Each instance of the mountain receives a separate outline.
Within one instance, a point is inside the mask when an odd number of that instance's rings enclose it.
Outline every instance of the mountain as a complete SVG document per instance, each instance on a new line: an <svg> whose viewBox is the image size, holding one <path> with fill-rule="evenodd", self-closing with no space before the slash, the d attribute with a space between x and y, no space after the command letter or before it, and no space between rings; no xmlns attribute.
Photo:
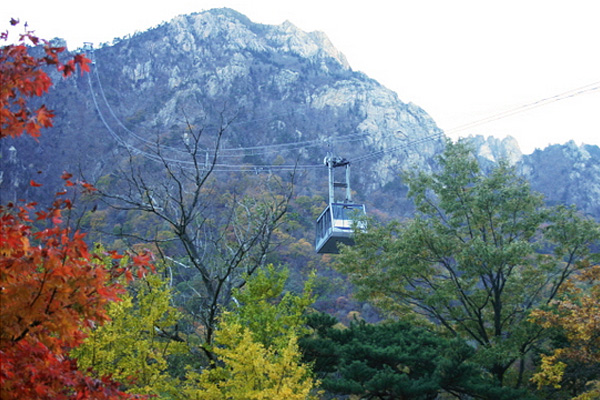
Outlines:
<svg viewBox="0 0 600 400"><path fill-rule="evenodd" d="M443 147L442 134L428 114L416 105L402 102L397 95L361 73L352 70L344 57L321 32L302 32L289 22L276 26L256 24L231 9L220 9L196 14L180 16L160 26L95 50L91 55L94 62L92 74L65 81L54 75L55 87L43 101L56 112L55 127L46 132L39 144L15 141L3 147L4 160L14 160L5 167L4 185L19 197L30 196L26 172L39 172L38 178L58 184L56 177L64 170L82 170L87 179L93 181L110 172L125 148L142 150L158 138L173 150L174 159L177 147L182 148L188 126L201 127L209 133L224 121L231 122L222 146L220 162L225 170L249 164L266 168L279 157L286 166L301 165L309 179L299 191L326 194L327 173L322 161L329 151L350 160L353 166L353 187L364 202L371 193L375 196L400 187L398 173L409 164L428 169L433 158Z"/></svg>
<svg viewBox="0 0 600 400"><path fill-rule="evenodd" d="M206 148L211 150L218 127L228 125L219 154L218 169L223 174L261 170L286 171L295 167L301 172L295 187L298 195L327 195L327 171L321 162L329 152L350 160L352 165L352 187L356 193L355 199L377 213L399 217L409 216L412 210L399 174L406 168L432 169L435 155L442 151L445 137L432 118L417 105L400 100L398 95L362 73L355 72L323 32L303 32L288 21L276 26L257 24L232 9L216 9L205 12L181 16L147 31L116 40L88 53L93 61L92 73L65 80L53 73L55 88L43 99L49 108L56 110L55 126L44 133L39 143L26 139L2 142L1 174L3 199L31 198L40 197L27 185L32 174L47 187L46 198L59 183L62 171L79 171L92 183L109 174L130 154L146 158L150 166L153 161L147 150L159 141L166 157L176 162L186 142L188 128L204 131ZM573 202L593 216L600 219L600 150L594 146L577 147L571 143L542 150L527 156L522 155L514 139L477 138L473 138L480 159L492 164L503 158L517 165L535 188L545 194L551 203Z"/></svg>
<svg viewBox="0 0 600 400"><path fill-rule="evenodd" d="M600 150L599 146L585 145L578 146L572 141L562 145L552 145L543 150L537 150L531 155L524 157L520 166L520 171L531 183L533 189L545 195L547 203L554 205L559 204L575 204L582 211L598 220L600 216Z"/></svg>

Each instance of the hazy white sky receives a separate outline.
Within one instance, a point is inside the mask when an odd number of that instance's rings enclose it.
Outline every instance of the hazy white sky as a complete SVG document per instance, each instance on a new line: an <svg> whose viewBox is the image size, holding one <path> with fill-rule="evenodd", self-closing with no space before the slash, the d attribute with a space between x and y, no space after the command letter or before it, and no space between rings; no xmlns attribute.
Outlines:
<svg viewBox="0 0 600 400"><path fill-rule="evenodd" d="M5 2L0 9L0 30L7 28L10 17L26 20L41 38L63 37L72 50L86 41L99 43L149 28L178 15L220 7L230 7L246 15L256 23L279 24L287 20L306 31L320 30L326 33L336 47L345 54L353 69L361 71L399 94L400 100L420 105L452 137L479 134L501 138L510 135L516 137L525 154L554 143L574 142L600 145L600 2L593 0L507 0L497 1L475 0L224 0L106 0L90 2L82 0L30 0ZM464 126L491 116L489 122ZM532 105L531 109L518 107Z"/></svg>

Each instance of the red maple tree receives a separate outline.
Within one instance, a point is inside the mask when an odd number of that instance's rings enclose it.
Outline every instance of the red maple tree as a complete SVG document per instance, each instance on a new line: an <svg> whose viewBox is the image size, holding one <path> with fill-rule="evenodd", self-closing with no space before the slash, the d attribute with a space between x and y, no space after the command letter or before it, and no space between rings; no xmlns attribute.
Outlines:
<svg viewBox="0 0 600 400"><path fill-rule="evenodd" d="M8 136L15 137L19 136L24 132L34 137L39 137L41 128L51 127L54 114L43 105L34 110L30 110L27 103L30 98L42 95L47 92L52 85L52 80L43 69L44 66L55 66L65 78L72 74L79 65L81 72L88 72L90 60L82 54L78 54L65 61L61 61L60 54L65 51L64 47L54 46L48 41L36 37L32 31L26 31L20 35L17 43L4 46L0 48L0 139ZM30 45L37 46L42 49L43 55L39 57L32 55ZM9 31L0 33L0 41L9 41ZM13 27L19 24L19 20L11 19L10 23Z"/></svg>
<svg viewBox="0 0 600 400"><path fill-rule="evenodd" d="M68 190L79 186L85 191L96 190L86 182L73 182L71 173L62 175L66 190L57 193L55 202L47 210L36 210L36 203L0 204L0 399L127 399L135 397L120 391L120 384L107 377L99 377L78 371L76 361L69 357L69 351L80 344L84 338L82 328L101 324L107 320L105 305L111 301L118 301L123 288L116 280L120 275L131 277L131 270L136 268L140 275L151 269L150 256L146 254L132 257L129 266L120 265L121 254L111 253L112 262L107 263L89 252L82 233L71 229L63 223L63 214L71 209L72 203L66 196ZM30 31L20 35L19 43L4 46L0 50L0 139L20 136L25 133L34 137L39 137L41 128L51 126L53 113L44 106L31 111L27 104L31 98L46 93L53 82L42 68L54 65L65 77L71 75L78 64L83 72L88 70L89 60L82 55L76 55L63 63L58 57L65 49L39 39ZM33 56L27 42L42 48L44 56ZM7 41L8 33L1 33L0 39ZM31 179L31 186L42 186ZM17 20L10 20L13 26L18 24Z"/></svg>

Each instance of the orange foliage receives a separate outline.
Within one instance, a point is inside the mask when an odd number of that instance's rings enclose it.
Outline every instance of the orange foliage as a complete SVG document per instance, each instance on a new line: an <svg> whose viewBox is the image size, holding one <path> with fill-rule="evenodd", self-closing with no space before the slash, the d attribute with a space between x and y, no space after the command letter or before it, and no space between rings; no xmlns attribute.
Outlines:
<svg viewBox="0 0 600 400"><path fill-rule="evenodd" d="M71 205L67 200L57 200L50 210L35 213L34 204L0 206L0 314L2 321L0 328L0 394L2 399L88 398L111 399L131 397L119 391L117 384L105 379L94 379L78 371L75 362L67 357L70 349L81 344L84 337L82 328L100 324L107 320L105 306L108 301L117 301L119 294L125 290L116 282L119 276L131 276L131 268L137 268L140 273L145 273L149 264L145 255L134 258L137 264L126 267L120 266L118 260L121 256L114 253L112 265L108 265L98 258L91 255L81 233L61 227L61 213ZM49 227L37 231L31 226L34 218Z"/></svg>
<svg viewBox="0 0 600 400"><path fill-rule="evenodd" d="M551 303L553 307L549 310L536 310L531 313L531 319L545 328L560 328L568 340L569 345L562 348L555 349L551 355L542 355L542 365L539 372L535 374L532 380L540 386L549 385L560 387L565 368L569 364L578 365L600 365L600 264L582 270L568 281L564 288L562 298ZM573 399L583 400L600 398L600 380L587 382L587 391Z"/></svg>
<svg viewBox="0 0 600 400"><path fill-rule="evenodd" d="M81 344L84 337L81 329L103 323L108 319L105 308L106 302L117 301L123 289L116 279L121 276L131 277L133 267L142 275L150 267L148 254L137 255L130 266L121 266L117 253L108 254L108 262L91 255L81 233L63 227L62 214L73 206L71 201L61 197L67 194L66 190L57 193L57 199L49 209L36 211L34 203L0 205L0 399L127 399L135 397L121 392L119 384L107 377L97 378L78 371L76 361L68 357L70 349ZM32 96L41 96L53 83L41 67L53 65L65 76L69 76L79 64L82 71L87 71L89 60L79 54L63 64L58 57L65 48L55 47L27 32L20 37L20 44L0 47L0 138L21 136L24 132L37 138L41 128L51 126L53 114L43 106L32 112L26 104ZM30 56L26 41L34 45L41 45L45 57ZM64 172L65 187L78 186L70 180L72 175ZM84 182L78 182L84 192L94 191L94 187ZM8 33L0 33L0 40L7 40ZM29 185L36 187L42 185L32 180ZM35 230L34 224L43 227ZM11 20L13 26L19 21Z"/></svg>
<svg viewBox="0 0 600 400"><path fill-rule="evenodd" d="M565 359L585 363L600 363L600 265L582 270L567 282L564 289L565 298L552 302L554 308L548 311L537 310L532 313L532 319L546 328L555 327L562 328L571 345L562 349L555 350L556 354Z"/></svg>
<svg viewBox="0 0 600 400"><path fill-rule="evenodd" d="M41 128L52 126L53 112L43 105L35 110L30 110L27 106L27 99L40 96L47 92L52 84L50 77L41 67L46 66L54 66L66 77L72 74L78 65L82 72L88 72L90 60L80 54L76 55L64 63L58 57L66 48L52 46L49 42L38 38L30 30L19 36L18 44L7 45L0 48L0 138L9 137L16 137L26 133L33 137L39 137ZM40 57L32 56L29 51L28 45L41 46L44 55ZM8 32L1 32L0 40L8 41ZM12 18L11 25L16 26L19 22Z"/></svg>

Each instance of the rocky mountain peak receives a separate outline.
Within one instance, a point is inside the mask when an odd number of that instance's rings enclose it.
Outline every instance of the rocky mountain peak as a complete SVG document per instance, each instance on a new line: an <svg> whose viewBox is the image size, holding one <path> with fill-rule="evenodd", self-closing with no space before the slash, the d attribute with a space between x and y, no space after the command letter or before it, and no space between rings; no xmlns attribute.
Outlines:
<svg viewBox="0 0 600 400"><path fill-rule="evenodd" d="M198 51L203 42L217 39L224 40L227 49L232 50L238 50L246 48L261 50L264 48L265 44L261 42L256 32L251 29L254 25L248 18L233 10L224 8L225 9L215 9L208 12L196 13L189 15L181 15L176 17L167 24L169 32L169 36L173 36L174 41L181 46L184 51Z"/></svg>
<svg viewBox="0 0 600 400"><path fill-rule="evenodd" d="M576 204L583 211L597 217L600 216L600 147L591 145L584 145L578 146L574 141L570 141L565 144L559 145L552 145L542 150L537 149L532 155L524 156L519 168L525 177L531 182L534 189L545 194L547 201L552 204Z"/></svg>
<svg viewBox="0 0 600 400"><path fill-rule="evenodd" d="M328 55L333 58L337 60L344 68L349 69L351 68L344 54L339 51L333 44L325 33L320 31L314 31L308 33L309 37Z"/></svg>
<svg viewBox="0 0 600 400"><path fill-rule="evenodd" d="M468 139L473 145L479 158L488 161L492 163L496 163L502 160L507 162L511 165L515 165L522 159L523 155L516 139L511 136L500 139L490 136L486 137L479 135L475 136L470 136Z"/></svg>
<svg viewBox="0 0 600 400"><path fill-rule="evenodd" d="M269 34L267 36L270 41L284 51L294 53L302 57L315 60L326 58L331 58L335 60L345 69L351 69L344 55L336 49L327 36L322 32L317 31L313 32L306 32L300 29L287 20L280 25L271 27Z"/></svg>
<svg viewBox="0 0 600 400"><path fill-rule="evenodd" d="M586 145L582 145L578 146L572 139L562 147L562 151L566 156L575 161L586 162L592 158L592 156L589 151L593 147Z"/></svg>
<svg viewBox="0 0 600 400"><path fill-rule="evenodd" d="M229 168L241 165L268 165L277 158L310 166L309 182L298 183L304 193L326 193L326 173L317 168L328 151L352 161L352 186L358 193L357 199L368 199L386 210L408 216L410 211L401 177L401 171L416 168L425 170L433 168L435 156L443 150L443 133L429 115L416 104L402 102L398 95L362 73L353 71L345 58L323 32L305 32L289 21L276 25L257 24L234 10L224 8L176 17L170 22L94 50L93 72L88 76L66 81L58 80L55 88L45 100L49 107L61 112L53 127L41 138L52 143L52 154L77 155L77 160L46 158L43 146L29 155L16 144L18 162L10 165L9 145L2 149L4 187L13 187L20 197L27 170L43 171L47 176L60 176L63 170L78 170L80 165L90 166L86 176L97 177L109 174L124 145L140 150L160 137L167 143L175 159L188 123L195 127L216 126L223 115L235 115L235 122L224 139L223 147L236 155L223 161ZM545 193L550 191L554 202L600 204L600 150L571 143L523 156L514 137L500 138L471 137L480 159L491 166L501 160L519 165L524 175ZM600 216L600 208L593 206L587 210ZM592 196L572 198L572 192ZM577 180L576 188L563 189ZM71 143L78 143L77 151L69 148ZM263 147L271 150L257 155Z"/></svg>
<svg viewBox="0 0 600 400"><path fill-rule="evenodd" d="M260 52L282 52L294 54L300 57L310 59L316 63L325 59L334 59L343 69L351 69L344 55L338 51L323 32L304 32L288 20L279 25L266 25L254 23L250 19L236 11L226 8L221 8L193 14L178 16L167 24L174 35L177 43L182 46L185 51L193 51L198 50L198 44L207 40L217 40L224 45L226 49L235 51L250 50Z"/></svg>

